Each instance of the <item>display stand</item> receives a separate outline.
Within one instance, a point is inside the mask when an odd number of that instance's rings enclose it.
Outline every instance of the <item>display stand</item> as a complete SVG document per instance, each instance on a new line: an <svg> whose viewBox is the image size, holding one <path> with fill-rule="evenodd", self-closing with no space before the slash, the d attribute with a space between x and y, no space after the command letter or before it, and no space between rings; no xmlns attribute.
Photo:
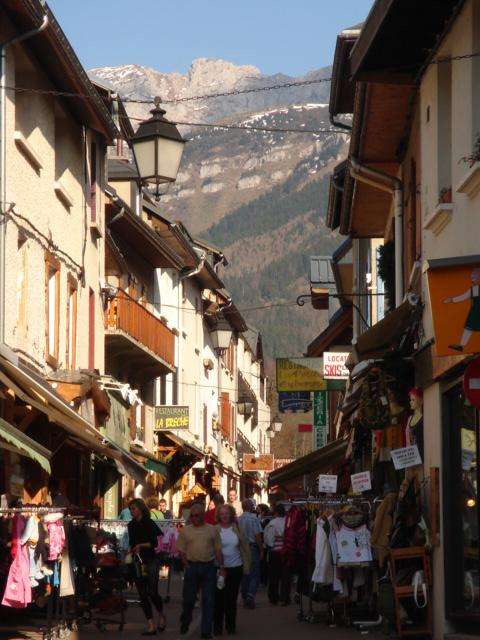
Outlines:
<svg viewBox="0 0 480 640"><path fill-rule="evenodd" d="M431 592L432 578L430 560L427 550L423 547L410 547L408 548L392 549L390 552L390 566L395 605L397 635L400 637L411 636L432 636L432 615ZM427 587L427 603L425 607L425 618L422 626L406 627L402 622L401 614L402 602L410 600L410 602L414 602L414 588L412 584L402 585L397 584L399 568L399 563L406 562L417 561L418 568L423 570Z"/></svg>

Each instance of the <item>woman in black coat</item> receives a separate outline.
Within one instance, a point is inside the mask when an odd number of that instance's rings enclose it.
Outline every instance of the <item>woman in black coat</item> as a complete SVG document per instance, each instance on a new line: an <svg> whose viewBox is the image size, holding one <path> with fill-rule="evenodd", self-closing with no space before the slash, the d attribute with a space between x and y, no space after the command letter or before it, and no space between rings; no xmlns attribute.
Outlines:
<svg viewBox="0 0 480 640"><path fill-rule="evenodd" d="M155 635L157 631L163 632L166 627L166 620L163 611L163 601L158 592L159 578L159 565L155 551L158 536L162 534L158 526L151 519L149 510L144 501L140 499L134 499L128 505L133 518L128 525L129 542L135 566L136 574L135 582L139 594L141 605L147 620L148 628L141 634L146 636ZM158 628L155 624L152 603L159 614Z"/></svg>

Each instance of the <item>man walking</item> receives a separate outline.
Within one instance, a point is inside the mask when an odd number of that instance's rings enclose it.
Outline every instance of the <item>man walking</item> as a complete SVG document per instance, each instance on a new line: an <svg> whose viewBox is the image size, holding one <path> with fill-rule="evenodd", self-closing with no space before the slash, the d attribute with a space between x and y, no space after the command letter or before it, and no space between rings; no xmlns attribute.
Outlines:
<svg viewBox="0 0 480 640"><path fill-rule="evenodd" d="M205 511L203 505L193 504L190 513L190 524L184 527L180 532L177 542L177 547L180 553L185 569L183 591L183 601L180 634L186 634L191 623L198 590L201 589L202 599L201 638L212 638L214 605L217 572L215 559L220 566L222 562L221 542L218 530L213 526L205 523Z"/></svg>
<svg viewBox="0 0 480 640"><path fill-rule="evenodd" d="M260 569L263 552L262 529L260 520L254 512L254 504L252 500L246 499L242 503L243 512L238 521L240 529L245 539L250 546L251 556L251 563L250 574L243 576L242 587L242 597L246 608L255 609L255 598L260 581Z"/></svg>

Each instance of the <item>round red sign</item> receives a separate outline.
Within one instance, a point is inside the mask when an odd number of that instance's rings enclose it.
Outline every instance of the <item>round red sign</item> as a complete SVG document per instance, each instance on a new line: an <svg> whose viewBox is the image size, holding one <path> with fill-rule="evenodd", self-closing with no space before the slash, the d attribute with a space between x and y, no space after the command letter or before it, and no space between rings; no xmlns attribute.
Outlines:
<svg viewBox="0 0 480 640"><path fill-rule="evenodd" d="M465 395L471 404L478 409L480 409L480 358L475 358L467 367L464 374L463 385Z"/></svg>

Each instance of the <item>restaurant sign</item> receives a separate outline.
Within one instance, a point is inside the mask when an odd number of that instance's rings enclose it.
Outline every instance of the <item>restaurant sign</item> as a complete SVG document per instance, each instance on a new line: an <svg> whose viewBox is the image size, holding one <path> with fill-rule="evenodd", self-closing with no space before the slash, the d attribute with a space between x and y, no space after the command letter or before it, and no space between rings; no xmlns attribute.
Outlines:
<svg viewBox="0 0 480 640"><path fill-rule="evenodd" d="M276 363L276 380L278 392L303 391L318 391L327 389L326 382L323 377L323 362L322 358L277 358Z"/></svg>
<svg viewBox="0 0 480 640"><path fill-rule="evenodd" d="M189 406L173 406L161 405L155 407L155 431L162 431L182 429L183 430L189 428Z"/></svg>

